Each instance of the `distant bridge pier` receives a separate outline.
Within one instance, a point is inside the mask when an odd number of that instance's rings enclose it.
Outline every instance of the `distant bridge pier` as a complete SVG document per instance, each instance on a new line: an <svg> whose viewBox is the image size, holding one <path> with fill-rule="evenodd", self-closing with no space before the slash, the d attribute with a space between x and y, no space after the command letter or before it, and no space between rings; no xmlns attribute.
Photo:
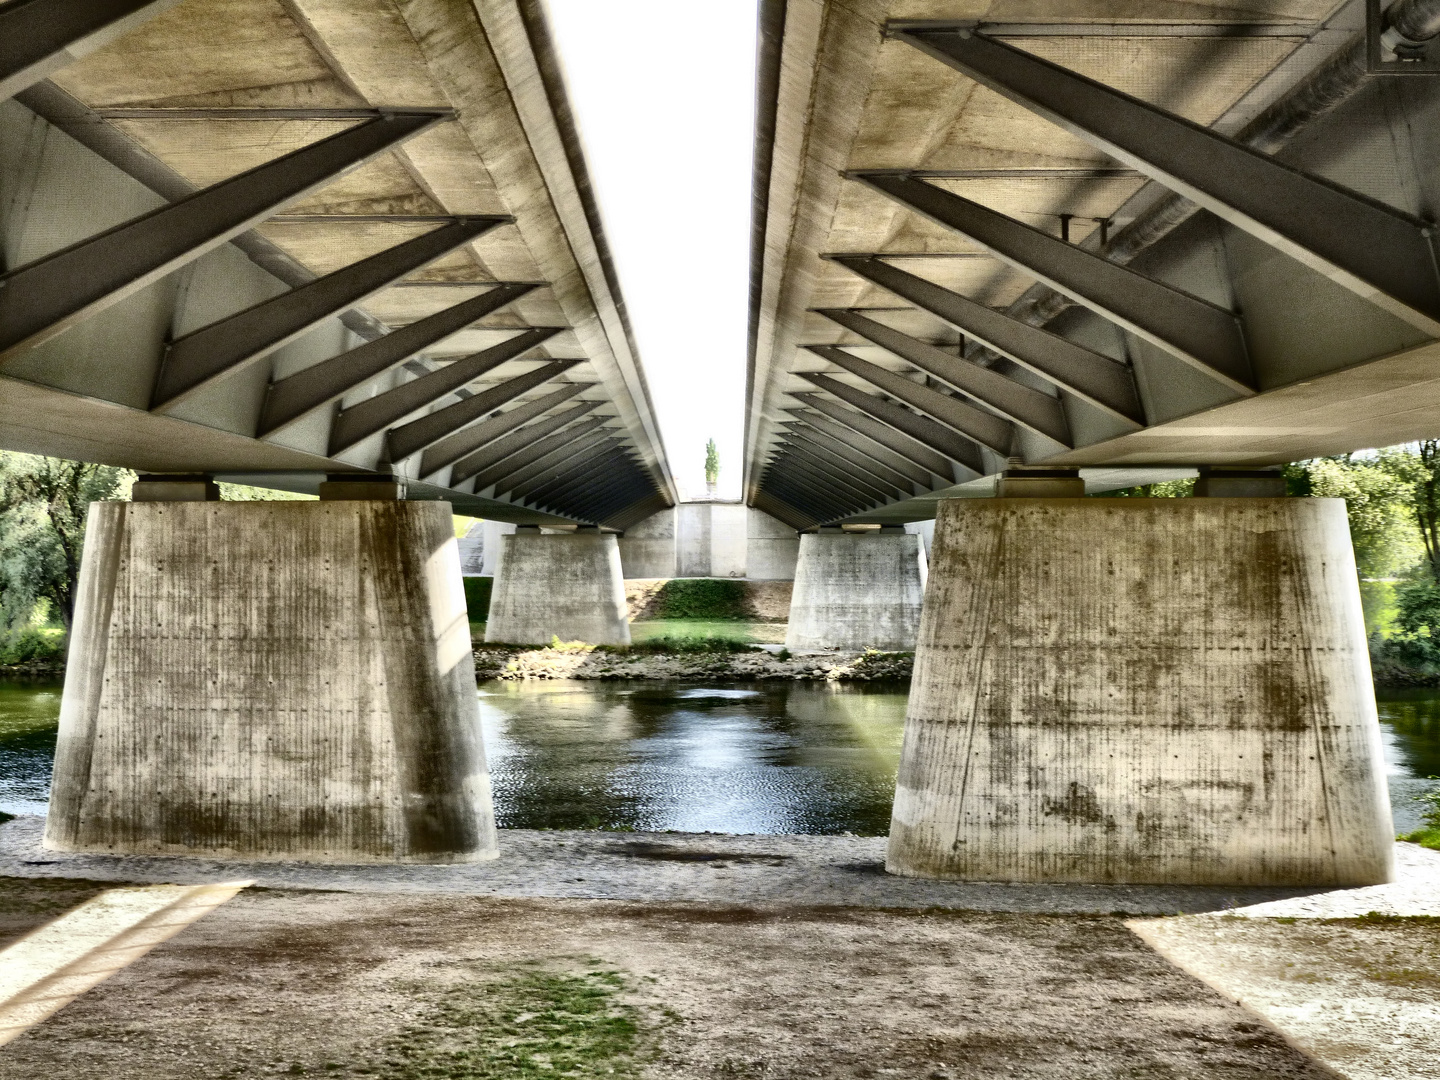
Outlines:
<svg viewBox="0 0 1440 1080"><path fill-rule="evenodd" d="M926 560L920 537L896 526L876 530L846 531L839 528L823 528L801 536L785 647L796 650L879 648L888 651L914 650L925 590Z"/></svg>
<svg viewBox="0 0 1440 1080"><path fill-rule="evenodd" d="M464 862L492 858L498 853L464 598L449 504L405 501L393 477L333 478L321 487L322 501L220 502L206 477L141 477L133 501L92 504L64 693L46 845L57 850L363 862Z"/></svg>
<svg viewBox="0 0 1440 1080"><path fill-rule="evenodd" d="M578 640L599 645L629 645L630 635L619 547L615 533L585 526L570 532L544 532L537 526L519 526L513 534L500 536L500 556L495 574L486 629L486 641L548 644L555 636L564 641Z"/></svg>
<svg viewBox="0 0 1440 1080"><path fill-rule="evenodd" d="M1194 499L1063 497L1063 477L1002 478L999 498L943 501L938 515L888 852L887 870L908 876L990 881L1308 886L1358 886L1388 881L1393 873L1392 832L1359 594L1344 505L1340 500L1279 498L1278 473L1204 470Z"/></svg>

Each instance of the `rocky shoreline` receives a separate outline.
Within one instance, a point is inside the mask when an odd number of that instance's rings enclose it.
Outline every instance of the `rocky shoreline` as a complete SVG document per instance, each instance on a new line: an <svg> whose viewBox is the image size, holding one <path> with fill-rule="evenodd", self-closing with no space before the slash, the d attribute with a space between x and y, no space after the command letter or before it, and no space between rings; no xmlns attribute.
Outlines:
<svg viewBox="0 0 1440 1080"><path fill-rule="evenodd" d="M698 679L742 682L772 680L827 681L909 681L913 665L913 654L872 651L792 655L753 650L737 652L644 652L608 649L575 643L548 648L517 648L483 647L474 652L478 680L496 679L508 681L567 679L592 680L679 680Z"/></svg>

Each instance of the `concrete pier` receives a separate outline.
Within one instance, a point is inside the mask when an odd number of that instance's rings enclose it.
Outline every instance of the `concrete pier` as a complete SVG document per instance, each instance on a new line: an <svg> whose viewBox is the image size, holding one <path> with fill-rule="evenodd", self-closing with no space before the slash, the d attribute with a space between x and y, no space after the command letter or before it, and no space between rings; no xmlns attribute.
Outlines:
<svg viewBox="0 0 1440 1080"><path fill-rule="evenodd" d="M157 502L92 504L64 694L45 845L63 851L223 856L350 862L463 862L495 857L497 848L451 508L443 502L357 501L308 502Z"/></svg>
<svg viewBox="0 0 1440 1080"><path fill-rule="evenodd" d="M886 863L889 872L910 876L992 881L1308 886L1359 886L1389 881L1393 870L1392 831L1357 581L1343 503L1339 500L1258 498L953 500L940 504Z"/></svg>
<svg viewBox="0 0 1440 1080"><path fill-rule="evenodd" d="M878 648L887 651L914 650L925 590L926 564L920 538L898 528L858 532L829 529L801 535L785 646L791 650Z"/></svg>
<svg viewBox="0 0 1440 1080"><path fill-rule="evenodd" d="M629 645L630 637L620 556L616 535L595 530L551 534L530 527L502 537L486 630L486 641L548 644L554 636L564 641L581 640L592 644Z"/></svg>

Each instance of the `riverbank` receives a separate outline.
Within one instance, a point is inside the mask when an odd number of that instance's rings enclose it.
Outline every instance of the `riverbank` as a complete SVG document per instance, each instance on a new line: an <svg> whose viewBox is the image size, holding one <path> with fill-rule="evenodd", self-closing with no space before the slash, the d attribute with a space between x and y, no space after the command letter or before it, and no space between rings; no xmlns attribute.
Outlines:
<svg viewBox="0 0 1440 1080"><path fill-rule="evenodd" d="M510 681L567 679L590 680L693 680L750 682L772 680L825 681L909 681L913 667L914 654L873 651L793 655L752 649L740 651L658 651L598 647L580 643L564 643L551 647L486 645L474 651L477 679Z"/></svg>

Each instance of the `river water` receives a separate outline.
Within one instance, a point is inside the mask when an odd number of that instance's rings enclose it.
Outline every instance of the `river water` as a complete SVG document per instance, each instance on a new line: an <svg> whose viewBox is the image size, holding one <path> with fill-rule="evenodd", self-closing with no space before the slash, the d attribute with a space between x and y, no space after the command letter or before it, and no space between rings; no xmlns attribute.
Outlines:
<svg viewBox="0 0 1440 1080"><path fill-rule="evenodd" d="M884 834L888 827L907 688L874 684L765 683L713 686L690 683L552 681L483 683L480 689L481 716L501 828L596 828L747 833ZM10 813L44 813L61 698L59 684L0 680L0 810ZM1389 773L1398 808L1424 777L1440 776L1440 692L1434 691L1382 692L1379 705Z"/></svg>

